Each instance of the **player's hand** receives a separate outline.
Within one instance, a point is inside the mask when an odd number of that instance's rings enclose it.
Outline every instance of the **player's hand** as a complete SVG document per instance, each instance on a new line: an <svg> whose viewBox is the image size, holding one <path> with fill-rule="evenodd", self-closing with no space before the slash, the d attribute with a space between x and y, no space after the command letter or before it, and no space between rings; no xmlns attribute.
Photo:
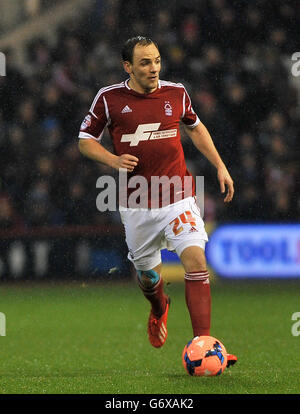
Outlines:
<svg viewBox="0 0 300 414"><path fill-rule="evenodd" d="M132 172L137 165L139 160L138 158L132 155L128 154L122 154L121 156L117 156L114 166L117 170L123 169L127 169L128 172Z"/></svg>
<svg viewBox="0 0 300 414"><path fill-rule="evenodd" d="M217 174L220 185L220 189L222 194L225 193L226 188L227 186L227 193L224 199L224 202L228 202L232 201L234 193L234 184L232 179L226 167L224 166L223 166L218 169L218 174Z"/></svg>

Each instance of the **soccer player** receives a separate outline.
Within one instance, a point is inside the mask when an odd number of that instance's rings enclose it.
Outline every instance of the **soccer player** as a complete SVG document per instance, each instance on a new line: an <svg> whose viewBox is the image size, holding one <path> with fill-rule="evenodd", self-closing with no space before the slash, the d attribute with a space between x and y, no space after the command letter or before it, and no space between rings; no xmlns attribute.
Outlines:
<svg viewBox="0 0 300 414"><path fill-rule="evenodd" d="M103 163L117 170L126 170L130 177L143 177L149 185L147 192L141 193L141 199L147 199L142 208L136 208L126 205L120 212L125 231L129 253L128 258L134 265L137 272L138 283L144 295L152 303L148 324L148 335L150 343L155 347L160 347L165 343L167 336L167 318L171 299L165 294L161 272L161 249L166 247L177 252L185 271L185 294L194 336L210 335L211 303L210 287L205 254L205 244L208 239L200 212L195 199L195 186L186 167L181 141L179 127L182 122L188 135L197 149L216 167L221 193L225 193L224 203L232 200L234 192L233 180L216 149L209 133L192 108L191 100L183 84L160 80L161 58L157 44L148 38L137 36L126 41L122 51L123 66L129 77L126 81L100 89L94 99L87 115L81 125L79 136L79 148L82 154L97 162ZM167 198L160 185L157 193L150 184L153 177L179 178L183 190L176 191L179 186L171 185ZM113 142L114 154L107 150L101 144L101 139L106 126ZM233 364L238 359L233 355L228 355L228 365ZM132 193L133 188L128 188L128 201Z"/></svg>

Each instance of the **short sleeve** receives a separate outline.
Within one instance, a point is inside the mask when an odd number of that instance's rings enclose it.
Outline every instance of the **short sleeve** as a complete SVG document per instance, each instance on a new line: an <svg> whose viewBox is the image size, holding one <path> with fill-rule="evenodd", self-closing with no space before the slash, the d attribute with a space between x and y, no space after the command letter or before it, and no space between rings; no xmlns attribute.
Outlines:
<svg viewBox="0 0 300 414"><path fill-rule="evenodd" d="M97 94L92 104L88 113L85 117L81 124L79 134L79 138L87 139L90 138L97 140L99 143L101 140L103 135L104 129L108 122L104 99L105 99L101 94L99 97Z"/></svg>
<svg viewBox="0 0 300 414"><path fill-rule="evenodd" d="M189 95L184 87L183 88L183 110L181 119L184 124L189 127L192 128L196 127L200 122L200 120L197 115L194 111L193 109L191 100Z"/></svg>

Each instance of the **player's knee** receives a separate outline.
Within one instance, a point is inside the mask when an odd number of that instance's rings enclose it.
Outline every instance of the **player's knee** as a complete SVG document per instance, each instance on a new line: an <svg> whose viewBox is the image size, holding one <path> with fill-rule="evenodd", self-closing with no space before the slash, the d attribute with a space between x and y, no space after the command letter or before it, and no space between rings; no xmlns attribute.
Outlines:
<svg viewBox="0 0 300 414"><path fill-rule="evenodd" d="M180 257L181 260L186 272L190 272L197 271L200 269L202 270L207 268L206 260L204 250L201 248L197 246L192 246L187 248L182 252L182 253Z"/></svg>
<svg viewBox="0 0 300 414"><path fill-rule="evenodd" d="M198 255L200 256L195 256L190 258L190 259L185 261L184 266L186 271L191 272L198 271L199 269L204 270L208 267L207 266L206 261L204 256Z"/></svg>
<svg viewBox="0 0 300 414"><path fill-rule="evenodd" d="M140 282L142 286L146 288L150 288L157 284L160 279L160 275L155 271L153 270L149 270L145 271L137 270L138 277Z"/></svg>

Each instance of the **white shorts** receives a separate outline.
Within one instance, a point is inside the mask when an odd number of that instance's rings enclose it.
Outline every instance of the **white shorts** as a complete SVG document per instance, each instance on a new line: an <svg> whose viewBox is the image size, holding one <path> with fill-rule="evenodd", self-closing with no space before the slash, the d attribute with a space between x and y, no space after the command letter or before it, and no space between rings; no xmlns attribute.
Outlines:
<svg viewBox="0 0 300 414"><path fill-rule="evenodd" d="M166 248L171 251L175 250L179 257L185 248L191 246L198 246L205 250L205 243L209 240L204 227L204 223L194 197L189 197L173 204L159 209L128 209L120 210L121 219L125 229L126 241L129 251L128 258L134 265L137 270L150 270L161 263L161 250Z"/></svg>

